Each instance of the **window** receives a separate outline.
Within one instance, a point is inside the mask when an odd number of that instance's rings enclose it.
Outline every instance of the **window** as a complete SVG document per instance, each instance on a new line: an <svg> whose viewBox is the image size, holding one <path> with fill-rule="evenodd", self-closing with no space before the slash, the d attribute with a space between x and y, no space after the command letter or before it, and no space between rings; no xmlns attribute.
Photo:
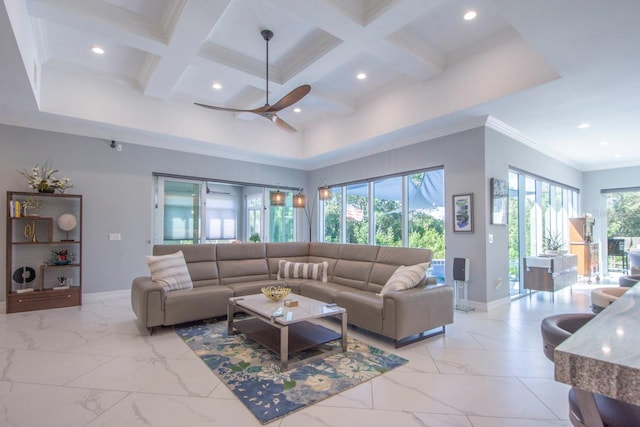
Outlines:
<svg viewBox="0 0 640 427"><path fill-rule="evenodd" d="M373 178L368 181L335 186L331 187L331 197L320 205L320 220L324 242L374 244L392 246L427 247L434 250L434 258L444 258L444 170L439 168L389 177Z"/></svg>
<svg viewBox="0 0 640 427"><path fill-rule="evenodd" d="M238 200L237 196L227 195L207 194L206 199L206 240L233 240L237 239Z"/></svg>
<svg viewBox="0 0 640 427"><path fill-rule="evenodd" d="M509 255L510 294L524 293L524 289L520 286L522 278L522 258L543 253L543 238L550 233L562 235L568 250L568 219L577 216L578 208L578 193L575 189L518 171L512 169L509 173Z"/></svg>
<svg viewBox="0 0 640 427"><path fill-rule="evenodd" d="M200 238L200 234L199 230L200 226L199 220L200 206L200 184L183 181L169 180L163 181L164 196L161 205L162 211L162 241L166 244L174 244L197 243Z"/></svg>
<svg viewBox="0 0 640 427"><path fill-rule="evenodd" d="M434 251L434 259L444 258L445 254L444 201L444 169L437 169L413 174L406 176L407 194L407 217L408 247L429 248Z"/></svg>
<svg viewBox="0 0 640 427"><path fill-rule="evenodd" d="M369 203L368 183L351 185L346 187L346 243L350 243L369 244L369 216L368 201Z"/></svg>
<svg viewBox="0 0 640 427"><path fill-rule="evenodd" d="M174 178L157 175L155 183L156 191L154 242L166 244L213 243L231 242L236 240L251 241L289 242L295 240L295 218L291 191L282 190L286 195L286 206L269 206L268 213L266 207L269 203L269 192L276 189L249 184L216 182L206 180Z"/></svg>
<svg viewBox="0 0 640 427"><path fill-rule="evenodd" d="M321 219L323 224L324 236L323 240L326 242L335 243L340 243L342 240L342 232L343 228L341 219L342 215L342 187L335 187L330 189L331 193L331 197L323 202L324 214Z"/></svg>
<svg viewBox="0 0 640 427"><path fill-rule="evenodd" d="M375 244L386 246L402 246L403 224L402 208L403 204L402 177L394 177L385 179L374 181L373 185L374 197L374 204Z"/></svg>
<svg viewBox="0 0 640 427"><path fill-rule="evenodd" d="M285 204L282 206L269 206L269 234L271 242L290 242L295 241L294 215L293 200L293 193L289 191L280 190L285 193Z"/></svg>
<svg viewBox="0 0 640 427"><path fill-rule="evenodd" d="M262 213L264 204L263 197L263 191L255 194L251 194L246 197L247 201L247 206L248 222L247 226L248 232L247 231L248 238L257 235L262 240L261 236L262 234Z"/></svg>

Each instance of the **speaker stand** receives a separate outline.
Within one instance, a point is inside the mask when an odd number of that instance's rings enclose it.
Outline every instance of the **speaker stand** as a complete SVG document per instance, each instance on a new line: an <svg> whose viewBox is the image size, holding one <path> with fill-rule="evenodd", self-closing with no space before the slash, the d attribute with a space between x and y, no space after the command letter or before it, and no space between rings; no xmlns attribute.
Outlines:
<svg viewBox="0 0 640 427"><path fill-rule="evenodd" d="M461 303L461 301L465 303L467 302L467 289L468 281L460 281L454 280L455 292L455 310L461 311L465 313L476 310L473 308L465 305ZM463 299L460 298L461 289L462 287L462 294Z"/></svg>

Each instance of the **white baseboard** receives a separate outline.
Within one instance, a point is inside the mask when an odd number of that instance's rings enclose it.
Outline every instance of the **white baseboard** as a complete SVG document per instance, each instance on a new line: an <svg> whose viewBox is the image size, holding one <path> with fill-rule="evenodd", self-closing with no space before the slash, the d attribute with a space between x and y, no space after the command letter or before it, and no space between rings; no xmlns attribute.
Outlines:
<svg viewBox="0 0 640 427"><path fill-rule="evenodd" d="M509 305L511 302L511 298L507 296L503 298L486 303L479 302L475 301L467 300L464 305L474 309L476 311L488 312L496 309L505 305Z"/></svg>
<svg viewBox="0 0 640 427"><path fill-rule="evenodd" d="M83 301L89 301L87 302L94 301L103 300L107 298L112 298L121 297L126 295L130 295L131 291L130 289L123 289L125 290L109 291L90 293L83 293L82 296Z"/></svg>

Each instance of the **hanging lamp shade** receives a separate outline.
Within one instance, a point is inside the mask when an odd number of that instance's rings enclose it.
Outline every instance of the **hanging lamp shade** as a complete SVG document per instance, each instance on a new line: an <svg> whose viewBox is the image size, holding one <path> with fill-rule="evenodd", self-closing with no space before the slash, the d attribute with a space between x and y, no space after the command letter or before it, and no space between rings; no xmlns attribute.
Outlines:
<svg viewBox="0 0 640 427"><path fill-rule="evenodd" d="M273 206L284 206L286 197L284 193L279 190L279 187L276 192L271 192L270 195L270 204Z"/></svg>
<svg viewBox="0 0 640 427"><path fill-rule="evenodd" d="M293 204L294 208L304 208L306 205L306 198L304 194L303 195L302 190L300 190L297 194L293 196Z"/></svg>
<svg viewBox="0 0 640 427"><path fill-rule="evenodd" d="M326 200L330 198L331 196L331 191L329 187L325 184L324 186L318 188L319 195L319 199L322 200Z"/></svg>

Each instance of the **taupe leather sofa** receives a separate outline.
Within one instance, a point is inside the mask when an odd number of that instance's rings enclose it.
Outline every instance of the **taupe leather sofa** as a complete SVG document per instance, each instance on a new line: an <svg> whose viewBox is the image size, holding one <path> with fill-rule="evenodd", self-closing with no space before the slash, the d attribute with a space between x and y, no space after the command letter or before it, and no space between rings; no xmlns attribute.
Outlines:
<svg viewBox="0 0 640 427"><path fill-rule="evenodd" d="M348 323L393 339L398 346L445 331L445 325L453 323L453 288L447 285L437 285L435 278L426 278L413 289L387 292L384 296L377 295L398 266L418 264L431 261L433 251L426 249L347 244L294 242L289 243L204 244L188 245L154 245L153 255L165 255L182 250L194 288L166 292L148 276L133 279L131 298L132 307L142 325L152 333L153 327L170 325L203 319L226 316L229 297L259 293L263 286L280 284L291 287L293 293L336 304L347 309ZM303 279L277 280L279 260L315 263L328 261L328 282ZM435 333L425 333L440 327Z"/></svg>

